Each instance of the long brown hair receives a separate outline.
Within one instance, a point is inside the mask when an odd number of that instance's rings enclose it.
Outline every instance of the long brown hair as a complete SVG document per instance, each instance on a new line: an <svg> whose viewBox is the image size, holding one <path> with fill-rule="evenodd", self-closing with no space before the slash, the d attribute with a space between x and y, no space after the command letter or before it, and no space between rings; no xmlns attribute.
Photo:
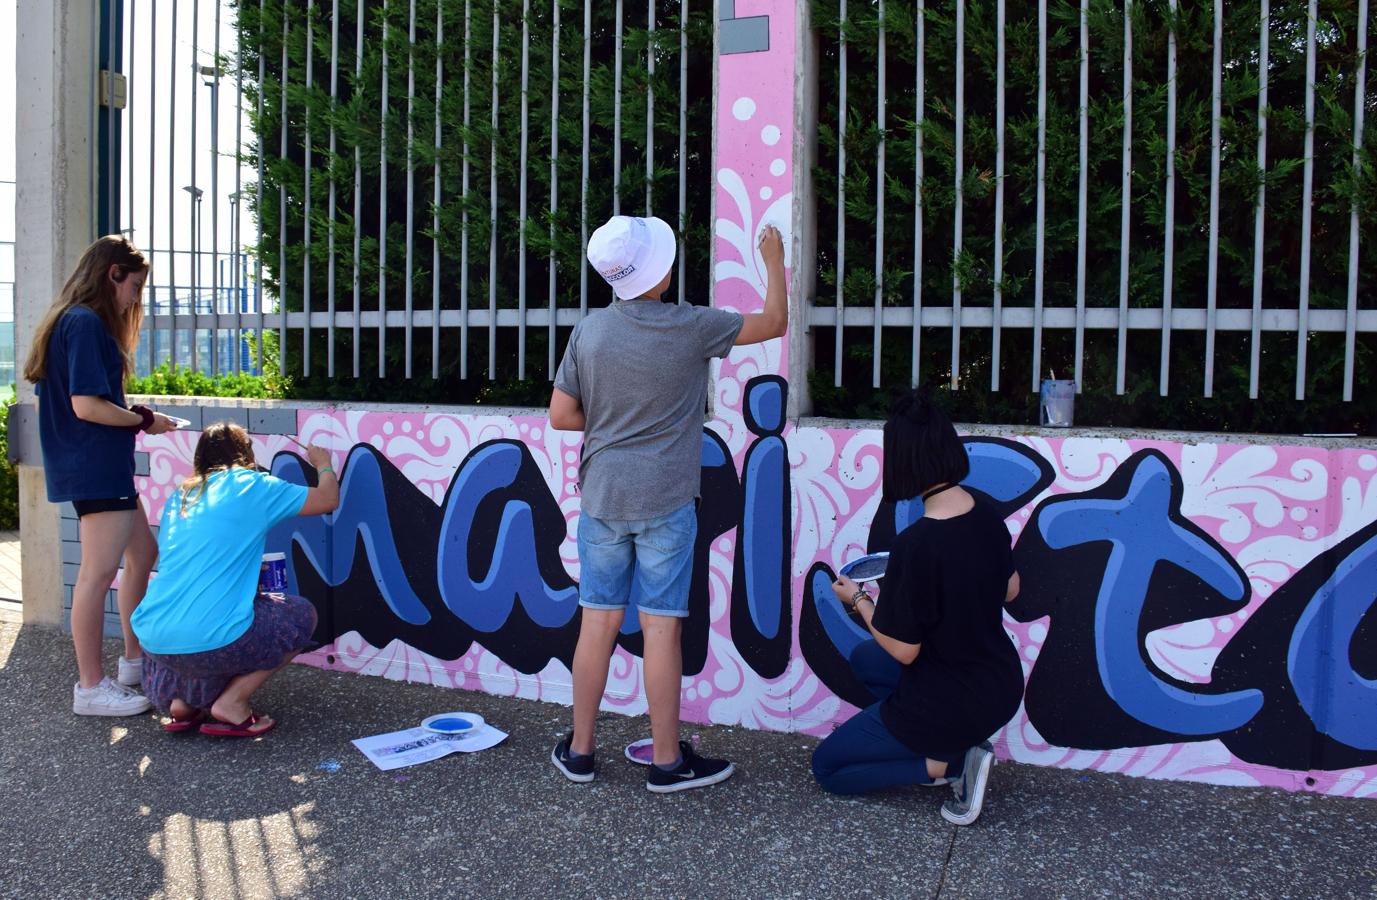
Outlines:
<svg viewBox="0 0 1377 900"><path fill-rule="evenodd" d="M257 468L252 442L247 432L239 425L221 421L205 428L195 448L193 460L194 472L179 485L181 500L179 515L184 517L188 508L201 498L209 475L234 467Z"/></svg>
<svg viewBox="0 0 1377 900"><path fill-rule="evenodd" d="M123 235L108 235L98 239L86 249L62 290L39 324L23 372L23 377L31 383L42 381L46 376L46 358L49 340L61 317L77 305L87 307L98 315L123 353L125 376L129 377L134 372L134 354L144 313L142 303L136 301L123 313L118 310L115 300L115 284L134 274L148 271L149 265L143 254ZM112 277L109 272L112 266L118 267L119 275Z"/></svg>

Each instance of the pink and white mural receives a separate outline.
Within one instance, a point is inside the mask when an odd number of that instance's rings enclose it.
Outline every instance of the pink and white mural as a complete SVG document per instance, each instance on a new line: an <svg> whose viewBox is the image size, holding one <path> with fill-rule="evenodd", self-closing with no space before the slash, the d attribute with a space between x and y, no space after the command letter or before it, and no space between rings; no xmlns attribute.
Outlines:
<svg viewBox="0 0 1377 900"><path fill-rule="evenodd" d="M1012 435L967 437L973 467L967 483L1004 512L1024 590L1008 610L1005 625L1022 658L1029 688L1017 717L994 738L1000 755L1028 763L1226 784L1266 785L1352 796L1377 797L1377 450ZM343 505L331 518L289 522L271 536L269 549L288 551L294 589L318 602L324 646L308 660L315 665L539 700L570 702L570 662L577 630L576 482L580 435L552 430L541 415L488 415L449 410L298 409L298 435L332 450L342 477ZM683 715L690 721L822 735L872 699L850 673L846 656L869 635L837 605L827 586L841 563L884 546L922 507L880 503L881 433L875 428L799 427L786 421L789 364L785 340L735 350L716 374L703 444L703 493L690 617L684 631ZM748 313L761 307L765 288L756 237L767 223L791 235L794 170L794 3L743 0L724 9L717 111L715 303ZM141 437L151 473L138 485L155 519L175 483L189 471L196 433ZM645 712L635 615L620 636L605 704L630 715ZM304 481L307 469L286 437L256 437L260 462L283 477Z"/></svg>

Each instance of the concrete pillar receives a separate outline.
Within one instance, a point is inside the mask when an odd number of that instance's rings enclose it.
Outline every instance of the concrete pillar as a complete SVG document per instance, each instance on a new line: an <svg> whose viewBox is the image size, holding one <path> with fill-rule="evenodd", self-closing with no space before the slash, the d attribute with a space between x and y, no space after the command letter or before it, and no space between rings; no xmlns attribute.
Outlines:
<svg viewBox="0 0 1377 900"><path fill-rule="evenodd" d="M36 327L85 247L94 239L95 151L98 67L95 43L98 29L96 4L86 0L18 0L18 48L16 64L17 114L14 124L17 147L16 252L16 357L20 368L27 357ZM20 466L20 510L23 563L23 613L25 623L61 624L63 604L58 506L48 503L41 468ZM33 403L33 387L18 377L18 402Z"/></svg>

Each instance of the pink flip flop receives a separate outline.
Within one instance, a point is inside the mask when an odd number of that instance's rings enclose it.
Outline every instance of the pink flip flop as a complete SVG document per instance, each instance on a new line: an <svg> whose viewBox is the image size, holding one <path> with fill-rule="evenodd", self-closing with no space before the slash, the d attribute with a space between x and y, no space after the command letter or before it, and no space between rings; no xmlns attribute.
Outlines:
<svg viewBox="0 0 1377 900"><path fill-rule="evenodd" d="M197 709L191 716L184 718L173 717L170 721L161 724L162 730L168 732L178 733L189 732L205 720L206 716L204 711Z"/></svg>
<svg viewBox="0 0 1377 900"><path fill-rule="evenodd" d="M254 737L264 735L273 729L277 724L275 720L265 727L255 730L252 726L256 725L260 720L256 713L251 713L248 718L237 724L223 722L218 720L208 721L200 725L200 733L211 736L226 737Z"/></svg>

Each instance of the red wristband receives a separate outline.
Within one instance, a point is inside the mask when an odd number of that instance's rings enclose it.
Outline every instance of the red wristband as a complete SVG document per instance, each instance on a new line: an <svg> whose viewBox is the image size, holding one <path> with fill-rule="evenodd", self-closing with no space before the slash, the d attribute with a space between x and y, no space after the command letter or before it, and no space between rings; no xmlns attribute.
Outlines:
<svg viewBox="0 0 1377 900"><path fill-rule="evenodd" d="M134 405L130 407L130 411L138 414L141 418L140 424L136 426L130 426L133 431L147 431L154 422L154 413L148 408L141 405Z"/></svg>

